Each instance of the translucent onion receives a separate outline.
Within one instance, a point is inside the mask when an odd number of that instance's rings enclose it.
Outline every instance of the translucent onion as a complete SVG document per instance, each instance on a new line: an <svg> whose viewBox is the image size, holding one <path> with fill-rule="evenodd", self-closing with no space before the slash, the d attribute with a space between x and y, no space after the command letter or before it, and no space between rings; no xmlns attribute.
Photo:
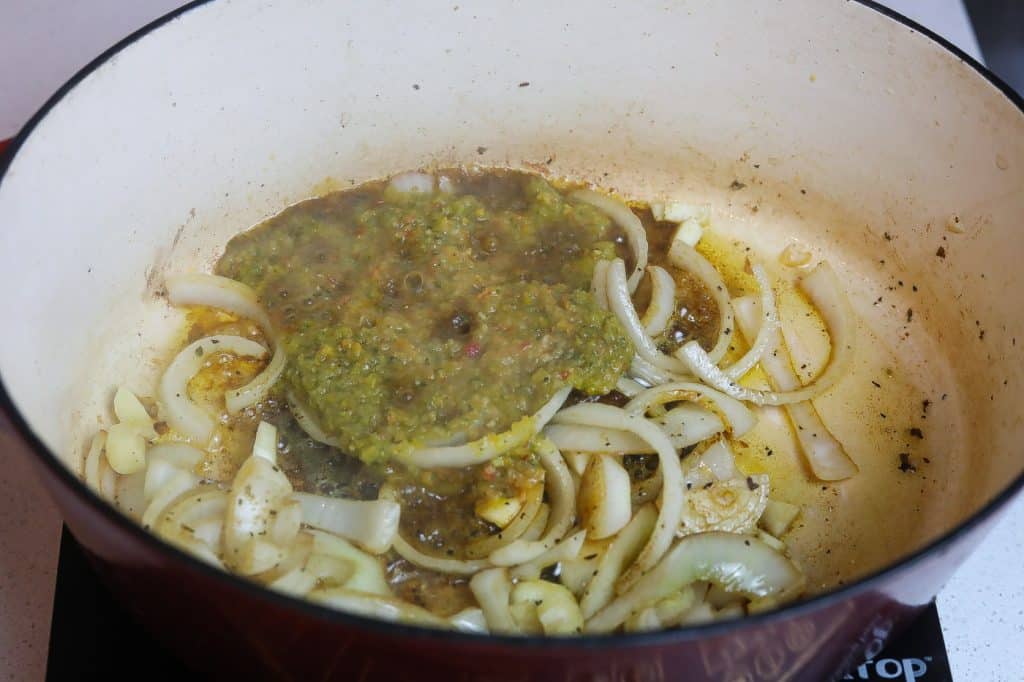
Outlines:
<svg viewBox="0 0 1024 682"><path fill-rule="evenodd" d="M621 377L617 380L616 387L617 391L627 397L632 398L646 388L646 387L627 377Z"/></svg>
<svg viewBox="0 0 1024 682"><path fill-rule="evenodd" d="M693 382L673 382L648 389L631 400L624 408L629 413L643 415L655 405L662 405L670 402L691 401L698 397L706 399L724 417L734 437L741 437L756 425L757 420L752 411L739 401L705 385Z"/></svg>
<svg viewBox="0 0 1024 682"><path fill-rule="evenodd" d="M569 386L557 391L553 396L535 415L524 417L512 424L507 431L496 434L490 434L472 442L456 446L427 447L414 450L409 456L409 461L419 468L462 467L484 463L510 450L525 444L546 425L561 407L572 390Z"/></svg>
<svg viewBox="0 0 1024 682"><path fill-rule="evenodd" d="M345 560L352 565L353 571L347 578L343 587L369 594L390 596L391 592L387 582L383 564L379 559L359 549L345 540L332 534L317 530L307 531L313 538L312 554L318 554L330 556Z"/></svg>
<svg viewBox="0 0 1024 682"><path fill-rule="evenodd" d="M102 486L101 483L102 467L105 463L103 455L107 434L103 431L99 431L91 440L89 449L84 461L83 470L85 482L95 493L100 494Z"/></svg>
<svg viewBox="0 0 1024 682"><path fill-rule="evenodd" d="M813 403L809 401L784 406L803 454L815 476L825 481L842 480L854 475L860 470L821 419ZM775 329L768 338L768 346L761 360L761 365L777 391L792 392L800 389L802 384L793 367L788 348L780 329ZM745 298L734 301L737 321L744 336L761 335L756 326L758 322L757 303L754 299Z"/></svg>
<svg viewBox="0 0 1024 682"><path fill-rule="evenodd" d="M685 344L678 352L691 371L706 383L735 398L761 405L784 405L802 402L814 398L828 389L844 375L852 358L855 332L855 323L847 300L834 273L826 263L822 263L801 280L801 286L818 310L828 327L832 346L829 363L823 372L809 384L795 390L778 392L751 389L741 386L724 374L714 363L710 356L694 341Z"/></svg>
<svg viewBox="0 0 1024 682"><path fill-rule="evenodd" d="M168 299L173 306L201 305L227 311L256 322L270 339L274 341L274 333L268 316L259 303L256 293L249 287L241 282L220 276L201 273L189 273L167 277L166 284ZM273 385L279 378L286 363L285 354L277 342L270 363L254 379L244 386L227 392L225 398L228 414L236 414L242 410L263 400Z"/></svg>
<svg viewBox="0 0 1024 682"><path fill-rule="evenodd" d="M299 426L310 438L322 444L337 448L341 448L339 442L334 439L329 438L322 430L316 421L302 406L295 398L293 394L289 392L286 397L289 406L289 410Z"/></svg>
<svg viewBox="0 0 1024 682"><path fill-rule="evenodd" d="M771 534L780 538L789 528L800 512L800 506L773 499L769 499L763 514L759 521L759 525Z"/></svg>
<svg viewBox="0 0 1024 682"><path fill-rule="evenodd" d="M674 372L686 372L686 366L678 359L660 352L652 339L645 330L639 318L630 296L625 275L625 266L622 259L614 259L609 266L607 274L607 295L610 309L621 323L627 335L633 343L638 355L659 369Z"/></svg>
<svg viewBox="0 0 1024 682"><path fill-rule="evenodd" d="M511 574L515 579L535 579L539 577L542 570L546 567L563 561L577 558L586 538L586 530L580 530L562 539L549 549L533 559L512 569Z"/></svg>
<svg viewBox="0 0 1024 682"><path fill-rule="evenodd" d="M693 248L681 240L674 240L668 254L668 259L673 265L686 271L700 280L715 301L719 311L719 323L718 336L714 346L707 353L713 363L720 361L727 351L732 340L733 326L733 314L728 290L718 270L705 258Z"/></svg>
<svg viewBox="0 0 1024 682"><path fill-rule="evenodd" d="M630 476L618 459L610 454L594 454L582 476L577 506L581 524L591 538L597 540L606 538L615 534L628 523L632 514L630 492Z"/></svg>
<svg viewBox="0 0 1024 682"><path fill-rule="evenodd" d="M725 374L733 380L738 380L753 368L764 355L770 350L774 336L779 330L779 318L776 306L774 293L769 278L760 264L754 264L751 269L761 291L761 307L763 319L760 325L760 330L754 335L747 337L751 345L747 352L737 361L724 370Z"/></svg>
<svg viewBox="0 0 1024 682"><path fill-rule="evenodd" d="M627 205L612 197L591 190L581 189L570 193L570 198L593 206L605 213L624 231L635 260L635 267L628 279L628 291L631 293L635 291L646 268L648 259L648 245L646 233L640 220Z"/></svg>
<svg viewBox="0 0 1024 682"><path fill-rule="evenodd" d="M444 558L429 555L421 552L403 539L400 533L396 533L392 540L392 547L398 555L417 566L442 573L457 575L472 575L492 565L487 560L458 559Z"/></svg>
<svg viewBox="0 0 1024 682"><path fill-rule="evenodd" d="M247 408L260 402L266 397L273 386L279 379L286 365L286 356L280 345L276 344L272 358L265 368L247 384L239 388L227 391L225 395L225 404L229 414L236 414Z"/></svg>
<svg viewBox="0 0 1024 682"><path fill-rule="evenodd" d="M381 554L389 549L397 533L401 509L399 504L390 500L379 500L367 501L328 497L306 493L298 492L292 495L292 499L298 501L302 511L302 520L305 524L334 534L355 542L373 554Z"/></svg>
<svg viewBox="0 0 1024 682"><path fill-rule="evenodd" d="M506 568L492 568L478 572L469 580L469 587L485 616L489 631L493 633L504 634L513 634L518 632L519 628L510 609L511 590L512 586Z"/></svg>
<svg viewBox="0 0 1024 682"><path fill-rule="evenodd" d="M541 508L544 488L543 481L529 487L525 492L525 501L517 512L515 518L506 526L496 533L470 543L466 546L465 551L467 558L474 559L483 558L510 545L521 538L533 523Z"/></svg>
<svg viewBox="0 0 1024 682"><path fill-rule="evenodd" d="M250 575L268 570L282 557L272 562L272 551L259 540L272 531L275 517L287 503L292 491L290 482L277 466L258 456L250 456L243 463L236 474L230 489L226 516L224 541L226 562L242 574ZM282 543L273 543L279 547Z"/></svg>
<svg viewBox="0 0 1024 682"><path fill-rule="evenodd" d="M202 273L187 273L167 277L165 285L169 302L175 306L200 305L224 310L254 321L265 331L270 331L269 319L259 302L256 293L248 286L235 280L220 276Z"/></svg>
<svg viewBox="0 0 1024 682"><path fill-rule="evenodd" d="M548 424L543 433L562 450L573 449L581 453L649 454L655 451L650 444L630 433L615 429L559 424ZM683 404L670 410L664 415L650 420L660 426L677 450L696 444L725 430L725 425L718 416L698 405Z"/></svg>
<svg viewBox="0 0 1024 682"><path fill-rule="evenodd" d="M489 634L486 618L482 609L470 607L448 617L449 624L456 630L469 633L478 634Z"/></svg>
<svg viewBox="0 0 1024 682"><path fill-rule="evenodd" d="M551 506L549 520L544 537L533 542L520 539L492 553L489 558L495 566L512 566L532 561L550 549L563 538L573 523L575 514L576 498L572 477L561 454L551 441L543 437L537 439L534 447L545 470L545 483Z"/></svg>
<svg viewBox="0 0 1024 682"><path fill-rule="evenodd" d="M797 567L787 558L756 538L729 533L709 532L689 536L678 541L655 568L639 579L630 590L622 594L587 621L583 630L590 633L610 632L619 626L633 613L647 605L653 604L696 581L714 582L727 590L753 600L771 600L776 602L796 596L804 586L804 577Z"/></svg>
<svg viewBox="0 0 1024 682"><path fill-rule="evenodd" d="M637 557L650 537L658 521L658 513L652 505L648 504L639 508L629 523L614 539L606 551L599 560L596 571L584 590L580 603L582 612L585 618L589 618L611 601L615 594L614 585L626 569Z"/></svg>
<svg viewBox="0 0 1024 682"><path fill-rule="evenodd" d="M208 355L221 352L233 353L240 356L263 357L267 351L261 344L243 337L230 335L216 335L197 340L190 344L177 355L165 371L160 381L158 393L160 401L166 412L167 421L176 431L204 445L209 442L215 428L215 418L188 398L188 383L201 368Z"/></svg>
<svg viewBox="0 0 1024 682"><path fill-rule="evenodd" d="M644 329L649 336L654 337L659 335L665 330L674 312L676 285L674 278L664 269L658 266L649 266L648 271L652 285L651 300L641 320Z"/></svg>
<svg viewBox="0 0 1024 682"><path fill-rule="evenodd" d="M201 486L182 496L169 507L154 524L153 529L156 534L187 552L216 566L222 566L218 555L227 501L227 494L213 486Z"/></svg>
<svg viewBox="0 0 1024 682"><path fill-rule="evenodd" d="M580 633L583 625L582 614L573 594L564 586L544 580L526 580L516 584L511 591L511 603L529 603L535 605L538 618L546 635L568 635Z"/></svg>
<svg viewBox="0 0 1024 682"><path fill-rule="evenodd" d="M374 619L426 627L449 629L451 626L448 621L422 608L397 598L363 593L352 589L335 587L315 589L306 595L309 600L344 612Z"/></svg>
<svg viewBox="0 0 1024 682"><path fill-rule="evenodd" d="M629 413L619 408L600 404L579 404L561 411L556 418L558 423L572 423L586 425L604 425L631 432L650 443L658 453L663 482L660 498L660 511L657 526L636 561L621 578L621 585L628 586L646 571L655 565L671 544L682 509L682 472L679 458L667 436L654 424L635 413Z"/></svg>
<svg viewBox="0 0 1024 682"><path fill-rule="evenodd" d="M257 428L252 449L252 455L261 457L272 464L276 464L277 458L277 431L276 427L265 421L260 421Z"/></svg>

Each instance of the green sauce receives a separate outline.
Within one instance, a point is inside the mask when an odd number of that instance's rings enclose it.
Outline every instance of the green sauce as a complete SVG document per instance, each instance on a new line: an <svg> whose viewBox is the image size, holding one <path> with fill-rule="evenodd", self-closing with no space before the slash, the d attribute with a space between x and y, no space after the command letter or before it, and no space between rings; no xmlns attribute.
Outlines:
<svg viewBox="0 0 1024 682"><path fill-rule="evenodd" d="M588 291L595 262L623 254L622 235L605 215L589 205L575 203L539 176L514 171L444 172L452 180L453 192L399 193L382 181L304 201L230 241L216 271L253 287L268 311L288 359L282 387L315 417L323 431L365 462L394 461L415 446L464 442L507 429L516 420L535 411L566 385L590 396L610 392L632 357L632 346L615 317L598 306Z"/></svg>

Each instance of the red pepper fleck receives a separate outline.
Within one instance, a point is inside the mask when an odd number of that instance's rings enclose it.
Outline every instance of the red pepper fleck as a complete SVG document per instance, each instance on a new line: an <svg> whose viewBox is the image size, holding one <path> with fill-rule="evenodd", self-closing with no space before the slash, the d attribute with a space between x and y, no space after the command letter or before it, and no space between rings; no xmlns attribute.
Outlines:
<svg viewBox="0 0 1024 682"><path fill-rule="evenodd" d="M489 464L483 468L481 472L481 476L484 480L489 481L493 481L496 476L496 468L492 465Z"/></svg>
<svg viewBox="0 0 1024 682"><path fill-rule="evenodd" d="M463 351L466 356L470 358L478 358L482 351L480 344L474 341L471 341L465 345Z"/></svg>
<svg viewBox="0 0 1024 682"><path fill-rule="evenodd" d="M560 371L559 375L562 380L564 380L568 379L569 375L570 374L568 370L563 370L561 371Z"/></svg>

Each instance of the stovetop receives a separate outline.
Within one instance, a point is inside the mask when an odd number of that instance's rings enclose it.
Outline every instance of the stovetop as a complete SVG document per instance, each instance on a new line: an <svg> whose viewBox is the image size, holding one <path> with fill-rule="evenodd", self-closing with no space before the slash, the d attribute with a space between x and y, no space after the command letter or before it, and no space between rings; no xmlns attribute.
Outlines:
<svg viewBox="0 0 1024 682"><path fill-rule="evenodd" d="M125 610L96 576L74 538L65 528L62 535L46 678L50 681L144 679L150 682L169 680L203 680L203 676L191 670L178 658L155 641ZM889 646L843 679L848 680L921 680L925 682L951 682L952 678L937 610L933 603L911 628Z"/></svg>

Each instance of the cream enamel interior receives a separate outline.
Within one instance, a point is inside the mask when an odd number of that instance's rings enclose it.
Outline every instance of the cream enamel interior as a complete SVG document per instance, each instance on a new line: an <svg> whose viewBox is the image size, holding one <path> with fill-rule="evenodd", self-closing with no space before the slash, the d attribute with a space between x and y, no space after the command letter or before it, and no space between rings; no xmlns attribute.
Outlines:
<svg viewBox="0 0 1024 682"><path fill-rule="evenodd" d="M625 196L711 202L719 237L738 237L769 261L794 240L831 261L846 282L864 329L856 374L821 401L822 412L867 475L836 487L805 486L817 501L792 543L807 555L816 587L879 567L950 528L1006 486L1023 468L1024 322L1017 296L1024 245L1024 116L1001 92L931 40L855 2L796 0L774 3L639 2L617 7L578 2L438 6L432 3L243 2L220 0L191 10L131 45L75 86L25 141L0 185L0 313L13 331L0 339L0 369L7 390L36 433L67 462L76 465L117 384L125 381L145 394L166 355L177 318L156 295L165 272L206 268L231 235L301 198L403 169L467 163L537 167L611 188ZM895 470L911 421L926 433L912 455L933 460L912 477ZM741 457L741 466L779 468L752 453L770 434ZM879 394L869 379L887 369L896 369ZM922 399L933 401L926 422L916 421ZM883 411L892 426L863 427Z"/></svg>

